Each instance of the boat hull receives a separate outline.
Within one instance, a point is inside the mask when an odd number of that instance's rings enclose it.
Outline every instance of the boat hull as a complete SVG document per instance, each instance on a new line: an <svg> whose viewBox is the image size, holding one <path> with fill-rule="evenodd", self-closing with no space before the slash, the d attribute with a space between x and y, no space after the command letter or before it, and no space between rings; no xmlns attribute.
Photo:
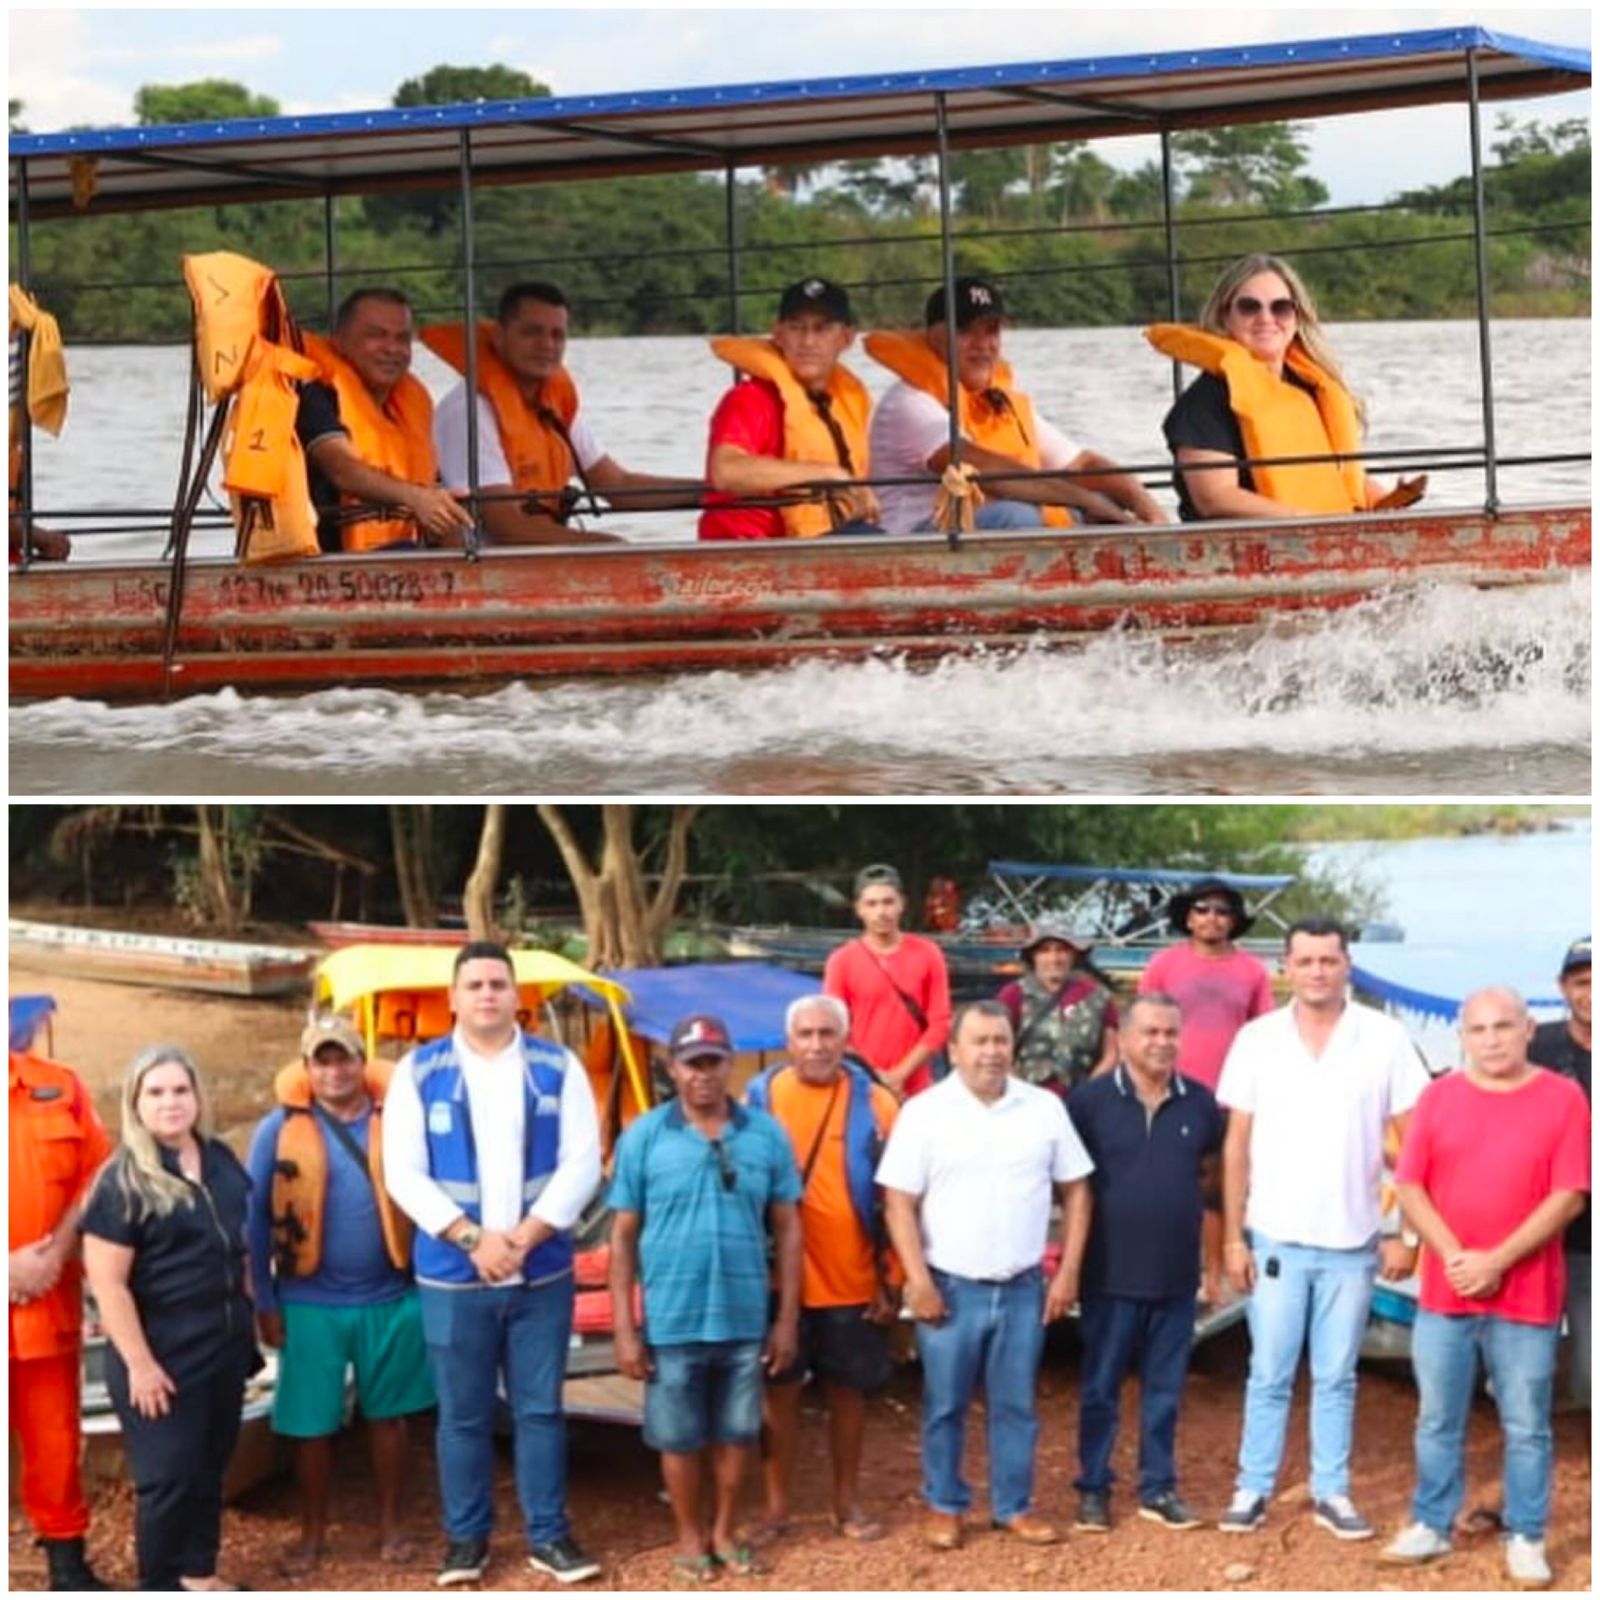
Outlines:
<svg viewBox="0 0 1600 1600"><path fill-rule="evenodd" d="M488 552L478 561L442 551L331 558L251 569L214 559L190 563L171 683L162 669L162 643L171 576L165 566L60 565L14 573L10 587L10 693L14 700L63 695L128 701L232 687L284 692L357 684L474 686L522 678L775 666L814 656L849 658L889 652L919 659L975 649L1075 642L1120 626L1179 637L1255 625L1280 616L1344 608L1388 591L1433 581L1493 586L1553 582L1590 564L1590 511L1568 505L1500 513L1383 514L1290 525L1241 523L969 535L956 549L933 537Z"/></svg>

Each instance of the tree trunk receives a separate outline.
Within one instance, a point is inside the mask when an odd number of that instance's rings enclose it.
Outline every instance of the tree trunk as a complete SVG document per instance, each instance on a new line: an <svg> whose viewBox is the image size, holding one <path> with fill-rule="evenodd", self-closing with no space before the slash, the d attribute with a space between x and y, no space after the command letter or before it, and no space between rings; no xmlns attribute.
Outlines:
<svg viewBox="0 0 1600 1600"><path fill-rule="evenodd" d="M202 908L208 920L225 933L233 933L238 923L230 869L228 837L228 806L196 806L196 814L199 833L198 868Z"/></svg>
<svg viewBox="0 0 1600 1600"><path fill-rule="evenodd" d="M503 804L493 804L486 807L475 865L465 887L463 898L470 940L498 940L501 934L494 916L494 902L504 851L507 807Z"/></svg>
<svg viewBox="0 0 1600 1600"><path fill-rule="evenodd" d="M432 832L432 808L427 805L393 805L389 807L391 834L398 888L407 925L413 927L429 927L437 922L437 892L433 871Z"/></svg>

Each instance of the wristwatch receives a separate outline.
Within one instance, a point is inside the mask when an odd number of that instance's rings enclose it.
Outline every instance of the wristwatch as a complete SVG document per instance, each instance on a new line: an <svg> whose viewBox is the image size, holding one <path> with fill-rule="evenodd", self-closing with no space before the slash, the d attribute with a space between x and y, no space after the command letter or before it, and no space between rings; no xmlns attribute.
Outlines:
<svg viewBox="0 0 1600 1600"><path fill-rule="evenodd" d="M464 1252L470 1254L478 1247L482 1237L482 1228L470 1221L453 1235L450 1241Z"/></svg>
<svg viewBox="0 0 1600 1600"><path fill-rule="evenodd" d="M1420 1234L1409 1228L1402 1228L1400 1235L1401 1242L1407 1249L1414 1250L1418 1249L1422 1242Z"/></svg>

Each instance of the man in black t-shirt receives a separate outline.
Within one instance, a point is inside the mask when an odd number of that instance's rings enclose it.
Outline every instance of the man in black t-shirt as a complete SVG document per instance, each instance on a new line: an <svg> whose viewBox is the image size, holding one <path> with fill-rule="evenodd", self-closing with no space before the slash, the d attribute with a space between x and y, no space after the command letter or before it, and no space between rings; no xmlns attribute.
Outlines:
<svg viewBox="0 0 1600 1600"><path fill-rule="evenodd" d="M1539 1025L1529 1050L1529 1061L1575 1080L1591 1100L1591 939L1587 936L1571 944L1564 957L1559 982L1569 1013L1567 1017ZM1588 1209L1567 1228L1565 1243L1568 1284L1566 1310L1568 1331L1557 1376L1557 1406L1565 1410L1590 1408L1592 1215Z"/></svg>

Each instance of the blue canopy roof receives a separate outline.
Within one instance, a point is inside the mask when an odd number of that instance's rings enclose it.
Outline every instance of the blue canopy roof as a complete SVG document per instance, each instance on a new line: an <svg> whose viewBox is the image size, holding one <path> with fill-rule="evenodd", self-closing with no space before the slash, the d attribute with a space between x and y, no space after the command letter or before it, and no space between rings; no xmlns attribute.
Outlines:
<svg viewBox="0 0 1600 1600"><path fill-rule="evenodd" d="M1474 56L1484 100L1519 98L1584 88L1589 79L1590 53L1471 26L1246 46L774 82L60 133L11 136L13 216L23 175L31 217L55 215L454 185L468 134L475 182L516 182L789 163L816 165L847 158L927 151L935 146L935 95L943 95L954 148L1081 139L1246 121L1325 116L1466 99L1468 52Z"/></svg>
<svg viewBox="0 0 1600 1600"><path fill-rule="evenodd" d="M710 964L692 964L655 969L618 970L604 974L625 986L633 998L623 1009L633 1031L664 1045L678 1020L697 1013L708 1013L721 1018L740 1052L775 1051L785 1046L784 1011L794 999L819 992L817 979L757 961Z"/></svg>
<svg viewBox="0 0 1600 1600"><path fill-rule="evenodd" d="M1041 864L1010 861L990 861L987 870L996 877L1018 877L1087 883L1110 883L1159 886L1180 889L1207 879L1218 881L1240 890L1275 890L1284 888L1296 882L1294 875L1254 875L1203 870L1183 871L1147 868L1113 868L1086 866Z"/></svg>

